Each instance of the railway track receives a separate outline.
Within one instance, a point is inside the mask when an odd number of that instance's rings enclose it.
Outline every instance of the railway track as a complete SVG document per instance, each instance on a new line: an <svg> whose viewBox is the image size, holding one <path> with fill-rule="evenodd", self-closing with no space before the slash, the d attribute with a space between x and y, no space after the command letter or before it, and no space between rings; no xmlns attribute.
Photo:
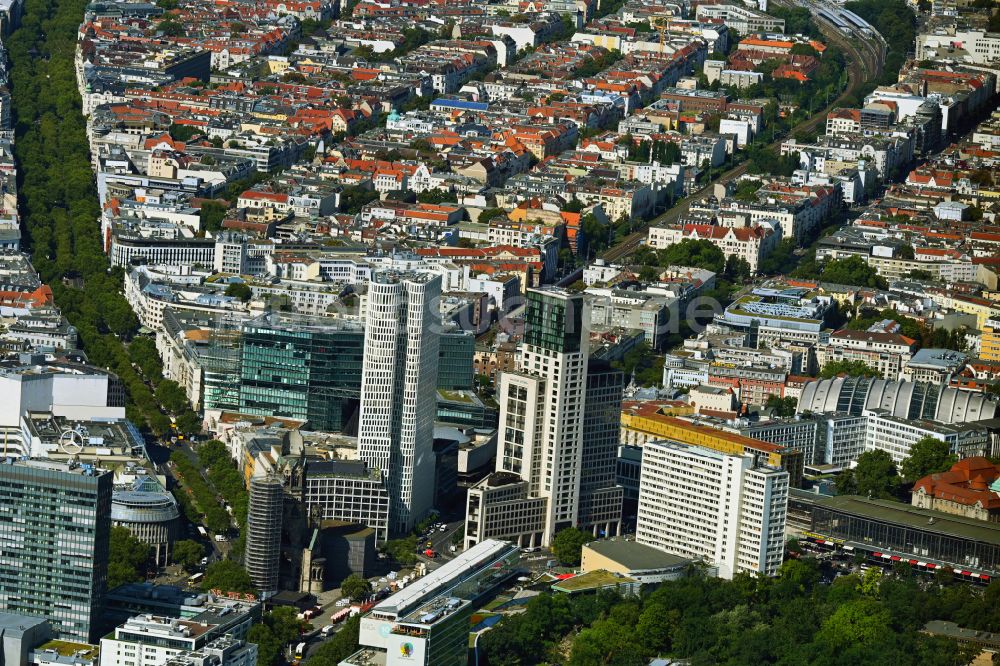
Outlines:
<svg viewBox="0 0 1000 666"><path fill-rule="evenodd" d="M778 149L787 136L800 132L810 133L826 121L826 112L836 107L859 91L863 85L881 72L882 62L881 48L877 43L878 37L851 40L842 35L833 25L823 21L818 21L819 28L828 41L840 47L848 57L848 83L843 92L829 104L810 118L797 125L771 143L768 147ZM650 226L663 226L675 223L688 212L692 203L700 200L710 193L715 184L727 183L745 174L748 165L744 162L721 174L718 178L679 201L666 212L646 223L601 254L600 258L609 262L617 261L632 254L642 243ZM790 2L784 1L776 4L795 6Z"/></svg>

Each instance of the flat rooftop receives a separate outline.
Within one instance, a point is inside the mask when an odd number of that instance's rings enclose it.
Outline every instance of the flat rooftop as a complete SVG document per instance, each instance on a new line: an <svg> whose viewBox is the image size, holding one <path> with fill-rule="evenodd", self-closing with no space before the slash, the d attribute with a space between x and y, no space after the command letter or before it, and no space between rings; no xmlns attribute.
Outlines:
<svg viewBox="0 0 1000 666"><path fill-rule="evenodd" d="M411 624L433 625L450 616L456 612L470 605L470 601L456 597L443 596L430 600L399 620Z"/></svg>
<svg viewBox="0 0 1000 666"><path fill-rule="evenodd" d="M10 459L5 462L0 461L0 464L5 464L15 468L20 467L59 472L84 476L90 476L94 477L109 473L108 470L93 467L92 465L75 463L63 462L37 458L30 459Z"/></svg>
<svg viewBox="0 0 1000 666"><path fill-rule="evenodd" d="M189 606L193 608L204 607L208 600L208 595L201 593L195 593L173 585L159 585L147 582L127 583L108 591L107 595L108 599L132 602L139 601L167 605ZM232 603L228 599L220 598L214 602L223 604Z"/></svg>
<svg viewBox="0 0 1000 666"><path fill-rule="evenodd" d="M617 575L604 570L596 570L596 571L580 574L568 579L562 580L552 585L553 590L568 593L579 592L587 590L596 590L616 585L635 584L640 582L627 576Z"/></svg>
<svg viewBox="0 0 1000 666"><path fill-rule="evenodd" d="M340 663L349 666L385 666L387 663L387 654L384 650L380 650L372 648L363 648Z"/></svg>
<svg viewBox="0 0 1000 666"><path fill-rule="evenodd" d="M822 497L816 500L816 507L828 508L858 516L902 525L916 529L922 529L960 538L996 545L1000 545L1000 524L968 519L934 510L917 508L911 505L885 500L871 500L858 496L850 496Z"/></svg>
<svg viewBox="0 0 1000 666"><path fill-rule="evenodd" d="M784 453L789 451L788 447L773 444L756 439L714 428L710 426L684 420L673 416L653 415L655 421L682 431L684 436L676 436L676 433L664 436L665 440L702 446L707 446L699 437L713 438L742 446L744 448L769 453Z"/></svg>
<svg viewBox="0 0 1000 666"><path fill-rule="evenodd" d="M62 640L51 640L33 650L36 652L47 652L54 653L62 657L75 657L87 661L92 661L98 658L100 650L99 646L85 643L81 643Z"/></svg>
<svg viewBox="0 0 1000 666"><path fill-rule="evenodd" d="M879 409L866 410L881 419L911 426L919 427L945 434L959 434L971 431L984 430L985 426L982 425L981 422L975 421L956 423L946 423L932 420L904 418L895 416L888 410L879 408Z"/></svg>
<svg viewBox="0 0 1000 666"><path fill-rule="evenodd" d="M451 402L473 405L482 403L473 391L463 390L454 390L438 389L437 393L439 397L446 401Z"/></svg>
<svg viewBox="0 0 1000 666"><path fill-rule="evenodd" d="M399 617L409 614L414 608L432 597L442 594L460 582L471 572L491 561L503 556L505 552L516 551L513 545L506 542L494 540L484 540L429 574L416 580L402 590L382 601L373 607L372 611L395 615Z"/></svg>
<svg viewBox="0 0 1000 666"><path fill-rule="evenodd" d="M927 634L945 636L960 641L965 641L985 643L995 647L1000 647L1000 634L964 628L952 622L937 620L932 620L927 622L923 630Z"/></svg>
<svg viewBox="0 0 1000 666"><path fill-rule="evenodd" d="M945 349L940 349L922 348L914 354L907 365L911 367L923 367L946 370L955 367L959 367L966 362L967 355L961 352Z"/></svg>
<svg viewBox="0 0 1000 666"><path fill-rule="evenodd" d="M690 560L660 550L647 545L632 541L616 540L600 540L587 543L585 547L624 566L631 571L637 571L659 569L682 566L689 564Z"/></svg>

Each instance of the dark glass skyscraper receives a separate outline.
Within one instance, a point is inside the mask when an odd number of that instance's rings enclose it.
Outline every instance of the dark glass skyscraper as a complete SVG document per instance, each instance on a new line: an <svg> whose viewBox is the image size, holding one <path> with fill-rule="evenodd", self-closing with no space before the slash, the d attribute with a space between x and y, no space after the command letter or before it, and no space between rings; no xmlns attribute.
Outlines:
<svg viewBox="0 0 1000 666"><path fill-rule="evenodd" d="M90 642L96 641L95 629L106 590L111 521L112 473L87 466L35 460L0 461L0 610L48 618L55 633L61 638Z"/></svg>
<svg viewBox="0 0 1000 666"><path fill-rule="evenodd" d="M311 428L330 431L346 431L359 408L365 340L364 326L347 320L270 313L246 322L240 334L238 360L234 370L240 381L231 383L239 398L238 411L248 414L289 418L308 421ZM438 364L438 388L449 390L472 389L474 336L458 330L442 334Z"/></svg>
<svg viewBox="0 0 1000 666"><path fill-rule="evenodd" d="M576 295L568 297L552 290L528 290L526 305L524 343L553 352L567 354L580 352L583 344L583 296Z"/></svg>
<svg viewBox="0 0 1000 666"><path fill-rule="evenodd" d="M359 324L342 320L272 314L267 314L246 323L243 328L240 381L240 411L244 413L304 420L316 430L343 431L357 409L360 390L364 340L363 328Z"/></svg>
<svg viewBox="0 0 1000 666"><path fill-rule="evenodd" d="M442 333L440 340L437 388L447 391L472 389L474 380L473 371L473 362L475 347L475 337L470 333L459 330Z"/></svg>

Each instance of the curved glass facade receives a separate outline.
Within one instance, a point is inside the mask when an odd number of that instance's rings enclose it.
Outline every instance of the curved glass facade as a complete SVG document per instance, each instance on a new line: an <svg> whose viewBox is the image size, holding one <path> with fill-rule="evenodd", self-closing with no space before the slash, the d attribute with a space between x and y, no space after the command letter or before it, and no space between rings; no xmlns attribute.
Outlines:
<svg viewBox="0 0 1000 666"><path fill-rule="evenodd" d="M895 417L913 420L934 420L946 423L959 423L993 418L998 412L998 402L992 397L985 394L961 390L943 385L919 382L891 381L866 377L839 377L809 382L803 389L797 408L798 413L838 413L860 416L867 410L884 409Z"/></svg>

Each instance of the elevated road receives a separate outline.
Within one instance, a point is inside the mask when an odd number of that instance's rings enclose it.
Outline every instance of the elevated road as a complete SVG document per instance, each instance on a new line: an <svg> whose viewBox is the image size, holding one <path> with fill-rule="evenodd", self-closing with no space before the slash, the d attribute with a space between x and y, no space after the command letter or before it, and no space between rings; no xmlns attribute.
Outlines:
<svg viewBox="0 0 1000 666"><path fill-rule="evenodd" d="M845 53L848 63L848 83L843 92L828 105L810 118L797 125L767 146L777 150L788 135L799 132L810 133L821 126L825 126L826 113L854 95L869 81L880 75L884 61L884 45L879 35L867 35L859 30L848 35L842 34L837 27L822 19L817 13L817 9L823 5L811 3L805 6L812 12L814 20L828 42L837 46ZM727 183L745 174L748 164L744 162L723 173L713 181L677 202L667 211L641 227L601 254L600 258L610 262L617 261L633 253L646 237L648 227L674 224L689 211L691 204L709 195L716 183ZM783 0L775 4L786 6L802 6Z"/></svg>

